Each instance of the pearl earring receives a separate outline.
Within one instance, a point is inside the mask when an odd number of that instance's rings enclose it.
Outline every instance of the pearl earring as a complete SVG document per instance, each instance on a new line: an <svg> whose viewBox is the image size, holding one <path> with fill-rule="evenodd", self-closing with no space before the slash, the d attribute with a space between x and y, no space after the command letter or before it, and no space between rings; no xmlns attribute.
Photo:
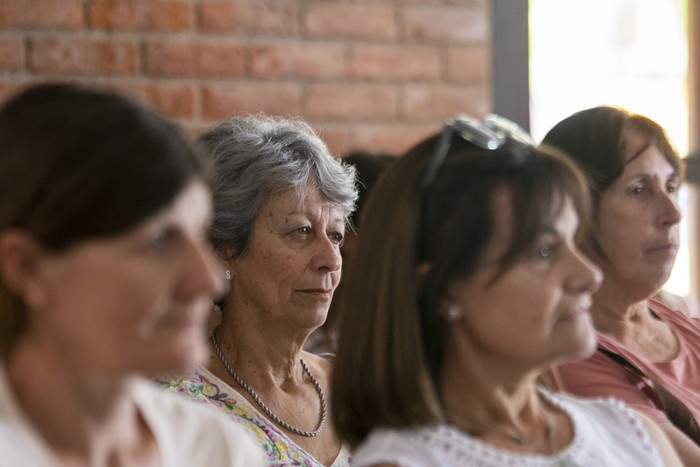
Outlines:
<svg viewBox="0 0 700 467"><path fill-rule="evenodd" d="M454 322L461 318L462 314L461 310L460 309L457 305L451 305L447 308L446 313L446 315L447 321Z"/></svg>
<svg viewBox="0 0 700 467"><path fill-rule="evenodd" d="M228 280L232 279L231 278L231 272L228 268L225 272L225 278Z"/></svg>

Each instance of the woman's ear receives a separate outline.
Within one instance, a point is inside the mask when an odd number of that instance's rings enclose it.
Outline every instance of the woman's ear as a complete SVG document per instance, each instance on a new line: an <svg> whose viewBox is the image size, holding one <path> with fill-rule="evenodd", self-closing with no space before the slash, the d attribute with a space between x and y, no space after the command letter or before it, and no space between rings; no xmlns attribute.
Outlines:
<svg viewBox="0 0 700 467"><path fill-rule="evenodd" d="M27 306L40 306L44 300L44 294L39 280L39 263L44 251L31 236L20 230L8 230L0 234L0 279L10 292L21 297Z"/></svg>
<svg viewBox="0 0 700 467"><path fill-rule="evenodd" d="M447 289L447 293L448 295L441 300L439 313L447 322L455 322L460 320L463 316L463 311L456 303L453 299L454 295L453 293L455 285L452 280ZM432 265L429 263L421 263L416 270L416 284L419 289L422 288L429 272L430 272Z"/></svg>

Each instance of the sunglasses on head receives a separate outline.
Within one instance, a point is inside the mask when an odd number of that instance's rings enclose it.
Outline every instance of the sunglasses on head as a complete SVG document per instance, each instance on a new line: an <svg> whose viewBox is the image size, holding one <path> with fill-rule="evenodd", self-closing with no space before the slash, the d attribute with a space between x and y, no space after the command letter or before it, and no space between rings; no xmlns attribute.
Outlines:
<svg viewBox="0 0 700 467"><path fill-rule="evenodd" d="M497 149L508 143L529 147L535 144L530 135L517 124L505 118L492 114L480 120L464 115L458 115L447 119L434 151L421 180L421 196L422 200L421 215L421 227L419 235L419 252L421 259L425 256L427 224L426 223L427 214L425 205L427 193L435 182L451 146L454 137L458 136L465 140L482 149L492 151Z"/></svg>
<svg viewBox="0 0 700 467"><path fill-rule="evenodd" d="M530 146L535 144L531 136L521 127L513 121L497 115L491 114L480 120L471 117L467 115L460 114L447 119L434 152L422 178L421 189L425 192L434 182L448 154L454 136L456 135L482 149L489 150L497 149L507 142Z"/></svg>

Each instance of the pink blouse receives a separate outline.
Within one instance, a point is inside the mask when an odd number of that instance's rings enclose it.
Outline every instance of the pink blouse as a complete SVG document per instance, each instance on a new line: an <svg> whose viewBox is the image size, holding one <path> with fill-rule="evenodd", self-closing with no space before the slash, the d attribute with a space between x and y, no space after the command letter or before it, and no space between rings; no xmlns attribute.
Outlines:
<svg viewBox="0 0 700 467"><path fill-rule="evenodd" d="M685 404L696 420L700 422L700 320L689 317L679 311L674 311L658 302L651 300L648 306L656 315L670 326L678 340L680 349L678 355L669 362L655 362L632 352L603 333L597 332L599 346L625 358L646 375L659 383L668 391ZM571 393L582 396L613 396L623 400L632 407L646 414L658 422L669 422L652 387L653 383L647 378L637 377L599 350L591 357L585 360L566 363L558 367L557 372L564 389Z"/></svg>

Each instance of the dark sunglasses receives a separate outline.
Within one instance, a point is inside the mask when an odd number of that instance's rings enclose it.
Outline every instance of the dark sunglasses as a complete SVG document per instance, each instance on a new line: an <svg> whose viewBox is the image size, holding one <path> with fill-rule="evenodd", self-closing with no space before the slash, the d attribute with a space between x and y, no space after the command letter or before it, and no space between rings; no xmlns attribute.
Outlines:
<svg viewBox="0 0 700 467"><path fill-rule="evenodd" d="M421 188L423 192L427 191L434 183L440 169L443 165L450 148L454 136L456 135L480 148L487 150L494 150L499 148L508 141L527 146L531 146L535 144L531 136L521 127L513 121L494 114L490 114L482 120L478 120L466 115L460 114L447 119L444 126L435 150L427 167L422 177Z"/></svg>

